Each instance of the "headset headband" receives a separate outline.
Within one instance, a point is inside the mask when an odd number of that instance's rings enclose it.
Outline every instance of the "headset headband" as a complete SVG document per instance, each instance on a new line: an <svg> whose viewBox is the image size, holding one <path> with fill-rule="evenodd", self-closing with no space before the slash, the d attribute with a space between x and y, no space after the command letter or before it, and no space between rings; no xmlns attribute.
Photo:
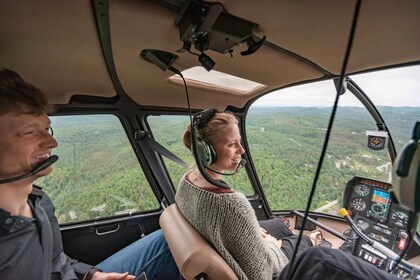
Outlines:
<svg viewBox="0 0 420 280"><path fill-rule="evenodd" d="M218 111L217 109L211 108L198 113L195 115L194 116L194 125L196 125L198 130L204 128L207 123L211 120Z"/></svg>

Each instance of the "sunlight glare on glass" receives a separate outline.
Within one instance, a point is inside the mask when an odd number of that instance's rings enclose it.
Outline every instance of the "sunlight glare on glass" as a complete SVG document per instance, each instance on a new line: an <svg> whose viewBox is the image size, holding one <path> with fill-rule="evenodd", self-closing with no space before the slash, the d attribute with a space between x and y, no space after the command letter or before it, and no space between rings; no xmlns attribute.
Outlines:
<svg viewBox="0 0 420 280"><path fill-rule="evenodd" d="M211 86L217 89L245 94L249 93L262 88L265 87L264 85L248 80L214 70L208 71L201 66L197 66L181 71L185 79L193 83L193 85L205 87ZM174 80L179 79L176 74L169 79Z"/></svg>

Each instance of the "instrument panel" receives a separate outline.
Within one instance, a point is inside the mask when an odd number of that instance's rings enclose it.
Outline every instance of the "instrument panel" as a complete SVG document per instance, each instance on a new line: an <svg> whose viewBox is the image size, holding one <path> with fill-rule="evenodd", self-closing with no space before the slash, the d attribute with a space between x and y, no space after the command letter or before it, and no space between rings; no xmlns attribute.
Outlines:
<svg viewBox="0 0 420 280"><path fill-rule="evenodd" d="M348 210L357 226L367 235L393 251L399 254L405 250L409 243L409 234L410 219L414 218L413 214L399 206L398 204L392 202L390 192L392 185L388 183L360 177L353 177L346 185L343 200L343 206ZM361 239L357 239L351 247L351 253L383 269L387 266L387 257L373 249Z"/></svg>
<svg viewBox="0 0 420 280"><path fill-rule="evenodd" d="M409 221L409 212L403 209L398 205L392 203L390 194L389 192L392 187L391 184L359 177L355 177L347 183L344 198L344 207L353 213L353 219L356 217L363 217L372 222L376 222L391 228L400 229L406 229Z"/></svg>

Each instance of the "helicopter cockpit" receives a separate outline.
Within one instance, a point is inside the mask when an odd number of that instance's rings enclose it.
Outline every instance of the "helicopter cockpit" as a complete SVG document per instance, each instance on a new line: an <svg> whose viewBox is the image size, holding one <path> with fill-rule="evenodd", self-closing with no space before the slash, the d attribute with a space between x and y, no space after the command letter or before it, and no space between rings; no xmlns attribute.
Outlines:
<svg viewBox="0 0 420 280"><path fill-rule="evenodd" d="M53 201L65 255L86 264L98 264L130 244L166 227L189 231L172 237L172 242L192 249L196 237L201 237L189 226L167 214L175 208L179 183L186 171L196 166L198 157L183 145L183 135L195 114L209 108L231 112L236 116L244 153L233 176L223 174L223 181L245 196L259 221L279 219L296 235L306 235L315 230L321 231L324 239L323 246L346 253L381 272L403 279L420 279L420 228L417 216L420 211L419 139L420 101L419 95L420 57L420 1L334 0L305 1L181 0L122 0L26 1L2 0L0 7L0 66L17 72L27 81L43 90L53 110L49 116L58 146L40 169L52 165L54 172L36 181ZM211 269L182 271L181 262L178 267L184 279L211 279ZM11 177L3 176L0 160L0 186L33 176L31 172ZM201 238L200 244L208 252L215 249ZM180 261L190 260L181 247ZM223 262L217 252L206 256ZM234 278L230 270L223 266L222 271ZM0 244L6 240L0 234Z"/></svg>

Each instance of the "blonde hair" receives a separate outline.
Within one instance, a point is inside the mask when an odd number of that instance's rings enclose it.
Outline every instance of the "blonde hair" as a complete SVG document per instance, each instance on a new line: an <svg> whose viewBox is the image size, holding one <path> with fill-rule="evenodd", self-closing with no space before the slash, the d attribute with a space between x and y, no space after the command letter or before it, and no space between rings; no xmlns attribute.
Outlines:
<svg viewBox="0 0 420 280"><path fill-rule="evenodd" d="M198 135L200 138L204 138L212 142L212 138L213 139L224 130L224 128L228 126L233 124L238 125L239 122L237 118L233 113L228 111L221 112L215 113L208 123L204 125L204 127L198 130ZM189 124L184 134L183 138L183 142L186 147L190 150L192 149L192 145L191 140L192 142L191 131L191 124Z"/></svg>

